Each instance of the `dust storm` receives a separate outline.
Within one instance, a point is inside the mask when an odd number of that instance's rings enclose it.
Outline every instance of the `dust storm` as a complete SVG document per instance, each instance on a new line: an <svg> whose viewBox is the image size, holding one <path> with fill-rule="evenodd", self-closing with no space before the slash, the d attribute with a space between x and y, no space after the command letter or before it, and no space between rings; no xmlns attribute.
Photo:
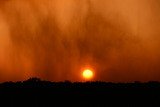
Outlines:
<svg viewBox="0 0 160 107"><path fill-rule="evenodd" d="M94 80L118 82L141 81L146 81L155 80L160 81L160 36L160 0L82 0L0 0L0 81L11 81L24 80L33 77L37 77L53 81L62 81L64 80L79 81L83 80L80 76L82 67L89 66L95 69L95 76Z"/></svg>

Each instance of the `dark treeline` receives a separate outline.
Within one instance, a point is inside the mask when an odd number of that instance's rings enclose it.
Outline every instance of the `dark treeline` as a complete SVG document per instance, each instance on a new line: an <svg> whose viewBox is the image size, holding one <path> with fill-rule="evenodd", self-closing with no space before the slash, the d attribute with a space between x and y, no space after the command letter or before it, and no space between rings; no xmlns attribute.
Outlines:
<svg viewBox="0 0 160 107"><path fill-rule="evenodd" d="M34 107L45 106L43 107L50 106L71 106L79 106L83 107L88 106L95 106L99 107L104 106L116 106L114 105L123 106L134 106L155 106L160 105L160 83L158 82L153 81L145 83L138 82L138 81L131 83L114 83L97 81L93 82L72 82L65 80L67 81L61 82L57 82L43 81L38 78L32 78L28 80L20 82L9 82L1 83L0 86L1 104L3 104L6 106L23 106Z"/></svg>

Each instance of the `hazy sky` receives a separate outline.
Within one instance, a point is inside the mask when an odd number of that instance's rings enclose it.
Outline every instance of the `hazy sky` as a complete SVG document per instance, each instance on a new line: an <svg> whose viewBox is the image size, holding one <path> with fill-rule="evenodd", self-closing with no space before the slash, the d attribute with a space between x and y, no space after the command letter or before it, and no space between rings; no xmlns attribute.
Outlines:
<svg viewBox="0 0 160 107"><path fill-rule="evenodd" d="M89 67L95 70L95 75L94 80L98 80L116 82L143 81L160 81L160 0L0 0L0 81L11 81L24 80L33 77L39 77L43 79L55 81L67 80L76 81L82 81L82 69Z"/></svg>

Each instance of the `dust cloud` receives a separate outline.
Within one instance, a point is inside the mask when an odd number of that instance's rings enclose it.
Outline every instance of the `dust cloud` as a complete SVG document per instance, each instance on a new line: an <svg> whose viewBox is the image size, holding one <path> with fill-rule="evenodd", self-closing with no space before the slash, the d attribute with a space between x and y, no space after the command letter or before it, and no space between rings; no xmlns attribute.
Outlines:
<svg viewBox="0 0 160 107"><path fill-rule="evenodd" d="M81 69L87 66L89 66L95 70L95 76L94 80L117 82L142 81L160 81L160 36L160 0L92 0L0 0L0 81L11 81L24 80L33 77L37 77L53 81L61 81L65 80L78 81L82 81L81 73Z"/></svg>

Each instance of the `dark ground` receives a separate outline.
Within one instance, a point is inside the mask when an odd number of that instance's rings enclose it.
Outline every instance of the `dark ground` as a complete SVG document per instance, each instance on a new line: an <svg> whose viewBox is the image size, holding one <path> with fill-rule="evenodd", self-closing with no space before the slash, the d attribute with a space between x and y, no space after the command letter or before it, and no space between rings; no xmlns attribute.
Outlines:
<svg viewBox="0 0 160 107"><path fill-rule="evenodd" d="M37 78L33 78L23 82L7 82L0 84L0 107L18 107L16 106L25 107L23 106L32 107L60 107L58 106L67 107L65 106L70 107L72 106L77 107L88 107L92 106L97 107L108 107L112 106L125 107L123 106L132 107L145 107L147 106L152 107L156 107L160 106L160 83L158 82L154 82L142 83L138 82L130 83L118 83L94 82L87 82L83 83L79 82L72 83L68 81L62 82L57 82L41 81L41 80Z"/></svg>

